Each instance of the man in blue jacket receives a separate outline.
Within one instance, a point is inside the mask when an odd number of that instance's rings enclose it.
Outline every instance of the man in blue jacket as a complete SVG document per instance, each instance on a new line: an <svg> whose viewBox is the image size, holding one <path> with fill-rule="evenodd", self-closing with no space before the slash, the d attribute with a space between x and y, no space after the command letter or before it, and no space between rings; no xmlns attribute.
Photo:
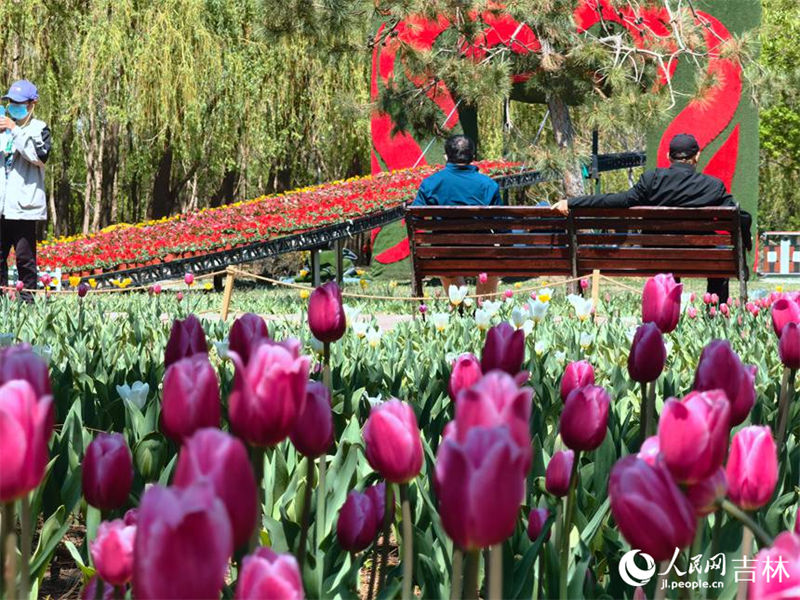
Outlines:
<svg viewBox="0 0 800 600"><path fill-rule="evenodd" d="M491 178L479 172L477 167L471 164L475 157L475 144L471 139L463 135L453 135L445 141L445 152L446 164L444 168L423 180L412 206L462 206L501 205L502 203L498 184ZM498 277L489 277L486 282L478 282L477 289L478 294L496 293L498 281ZM463 277L451 278L441 277L446 292L450 285L461 286L466 284Z"/></svg>

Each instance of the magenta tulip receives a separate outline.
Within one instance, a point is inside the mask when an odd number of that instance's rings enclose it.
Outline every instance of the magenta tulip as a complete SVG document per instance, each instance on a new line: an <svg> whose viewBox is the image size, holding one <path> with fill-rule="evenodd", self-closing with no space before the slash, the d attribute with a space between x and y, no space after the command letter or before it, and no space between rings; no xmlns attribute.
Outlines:
<svg viewBox="0 0 800 600"><path fill-rule="evenodd" d="M435 469L435 487L439 502L439 510L444 530L461 549L470 550L491 546L502 542L513 534L517 522L519 509L524 496L525 475L523 454L505 426L491 427L475 427L469 430L463 443L457 441L452 437L443 441L438 450Z"/></svg>
<svg viewBox="0 0 800 600"><path fill-rule="evenodd" d="M48 394L38 399L34 388L26 380L12 380L0 386L0 455L2 463L0 467L0 502L5 503L18 499L37 487L41 483L49 457L48 441L53 427L53 414L52 399Z"/></svg>
<svg viewBox="0 0 800 600"><path fill-rule="evenodd" d="M481 358L481 366L484 373L497 369L505 372L512 376L517 375L521 370L525 352L525 336L524 331L515 329L511 324L504 322L493 327L488 330Z"/></svg>
<svg viewBox="0 0 800 600"><path fill-rule="evenodd" d="M111 600L114 598L115 590L114 586L105 582L96 575L94 575L89 580L83 589L80 596L81 600L97 600L98 596L98 585L102 586L102 600Z"/></svg>
<svg viewBox="0 0 800 600"><path fill-rule="evenodd" d="M207 353L208 349L205 333L200 322L195 316L190 314L185 320L174 320L168 341L165 350L165 357L164 362L165 368L180 359L200 353Z"/></svg>
<svg viewBox="0 0 800 600"><path fill-rule="evenodd" d="M124 515L123 518L125 525L136 525L138 521L138 508L133 508L127 510Z"/></svg>
<svg viewBox="0 0 800 600"><path fill-rule="evenodd" d="M530 540L534 541L538 539L542 532L545 524L549 516L549 511L545 508L532 508L528 517L527 533ZM546 542L550 539L550 531L549 528L543 541Z"/></svg>
<svg viewBox="0 0 800 600"><path fill-rule="evenodd" d="M796 516L793 530L795 534L800 534L800 511L799 509L796 515Z"/></svg>
<svg viewBox="0 0 800 600"><path fill-rule="evenodd" d="M90 551L96 570L103 580L116 586L122 586L131 580L133 573L133 557L136 526L130 526L120 519L100 523L95 539L90 542Z"/></svg>
<svg viewBox="0 0 800 600"><path fill-rule="evenodd" d="M363 437L365 441L367 459L372 468L383 476L389 483L405 483L413 479L419 474L423 460L423 452L419 428L413 409L409 404L393 398L377 406L373 407L363 429Z"/></svg>
<svg viewBox="0 0 800 600"><path fill-rule="evenodd" d="M684 548L693 541L696 525L693 507L677 486L665 466L658 464L652 466L634 456L629 455L616 463L611 471L608 488L612 515L619 529L632 548L639 549L653 557L657 562L671 559L676 548Z"/></svg>
<svg viewBox="0 0 800 600"><path fill-rule="evenodd" d="M178 444L199 429L206 427L219 427L221 416L220 392L216 372L209 360L207 354L197 354L178 360L168 367L164 376L161 421L161 430Z"/></svg>
<svg viewBox="0 0 800 600"><path fill-rule="evenodd" d="M229 333L228 340L228 346L229 350L237 353L241 358L246 366L249 362L252 348L264 339L269 338L269 334L267 326L263 318L257 314L251 313L245 313L234 321Z"/></svg>
<svg viewBox="0 0 800 600"><path fill-rule="evenodd" d="M232 352L231 356L236 366L233 388L229 397L229 417L233 431L253 446L273 446L288 437L305 405L310 358L299 354L299 343L281 344L263 341L252 353L250 362L245 366L238 354Z"/></svg>
<svg viewBox="0 0 800 600"><path fill-rule="evenodd" d="M573 390L582 387L589 385L594 385L595 381L594 369L590 363L585 360L570 362L572 363L568 364L561 379L560 388L560 393L562 401L566 401L566 399Z"/></svg>
<svg viewBox="0 0 800 600"><path fill-rule="evenodd" d="M671 333L677 326L680 315L681 301L681 296L683 289L683 284L677 284L671 274L660 274L650 278L646 281L642 295L642 322L647 323L654 322L662 333Z"/></svg>
<svg viewBox="0 0 800 600"><path fill-rule="evenodd" d="M314 381L307 383L305 406L295 422L290 438L296 449L303 455L313 459L325 454L332 444L334 436L333 414L331 408L330 392L324 384Z"/></svg>
<svg viewBox="0 0 800 600"><path fill-rule="evenodd" d="M648 438L643 442L637 455L638 458L648 463L649 465L654 466L660 455L659 439L657 435Z"/></svg>
<svg viewBox="0 0 800 600"><path fill-rule="evenodd" d="M547 465L545 479L545 486L547 491L557 497L563 497L568 494L572 469L574 460L574 452L570 450L555 452Z"/></svg>
<svg viewBox="0 0 800 600"><path fill-rule="evenodd" d="M727 493L727 479L724 468L720 467L709 477L690 486L686 489L686 497L694 508L696 516L703 517L708 515L716 511L720 502L724 499Z"/></svg>
<svg viewBox="0 0 800 600"><path fill-rule="evenodd" d="M606 433L610 400L609 396L603 388L595 386L587 386L572 391L564 404L559 423L559 429L564 445L573 450L588 451L596 449L604 440Z"/></svg>
<svg viewBox="0 0 800 600"><path fill-rule="evenodd" d="M140 506L134 550L133 596L138 600L173 598L218 598L224 585L230 557L233 550L233 540L230 521L223 501L217 495L209 481L200 481L184 489L154 485L145 492Z"/></svg>
<svg viewBox="0 0 800 600"><path fill-rule="evenodd" d="M265 599L284 600L303 600L304 594L301 575L296 559L290 554L277 554L268 547L258 547L254 553L244 558L241 575L238 581L234 599L239 600L261 600Z"/></svg>
<svg viewBox="0 0 800 600"><path fill-rule="evenodd" d="M796 323L787 323L782 330L779 342L779 353L782 363L788 368L794 370L800 369L800 326Z"/></svg>
<svg viewBox="0 0 800 600"><path fill-rule="evenodd" d="M713 340L702 351L699 363L695 375L693 389L697 391L705 391L717 389L723 389L731 405L730 418L730 426L734 427L746 419L755 402L755 379L756 367L752 365L743 365L739 357L732 349L728 341L724 340Z"/></svg>
<svg viewBox="0 0 800 600"><path fill-rule="evenodd" d="M749 426L740 430L734 435L726 468L728 484L728 495L733 502L745 510L753 510L764 506L772 496L778 479L778 470L776 446L769 427Z"/></svg>
<svg viewBox="0 0 800 600"><path fill-rule="evenodd" d="M383 523L384 519L386 504L386 484L382 481L381 483L375 484L365 489L365 493L370 499L372 501L379 527ZM394 517L394 504L392 504L389 517L392 521Z"/></svg>
<svg viewBox="0 0 800 600"><path fill-rule="evenodd" d="M655 381L662 373L666 359L666 349L661 331L654 323L645 323L636 330L628 357L628 371L631 379L640 383L649 383Z"/></svg>
<svg viewBox="0 0 800 600"><path fill-rule="evenodd" d="M353 490L348 493L347 498L339 513L336 530L340 546L348 552L356 553L366 549L375 538L381 523L376 513L375 506L372 500L367 494Z"/></svg>
<svg viewBox="0 0 800 600"><path fill-rule="evenodd" d="M795 300L785 297L775 300L771 307L771 312L773 327L777 336L780 337L784 328L787 323L793 323L800 324L800 303Z"/></svg>
<svg viewBox="0 0 800 600"><path fill-rule="evenodd" d="M0 350L0 386L12 380L25 380L32 386L37 398L52 395L48 366L45 360L34 352L29 344L23 343Z"/></svg>
<svg viewBox="0 0 800 600"><path fill-rule="evenodd" d="M238 548L247 542L256 525L257 515L257 486L246 448L240 440L218 429L209 428L199 430L186 440L179 453L173 483L177 488L187 488L199 480L209 480L216 494L224 504L231 524L234 546Z"/></svg>
<svg viewBox="0 0 800 600"><path fill-rule="evenodd" d="M131 488L134 474L131 453L121 433L99 433L87 448L82 467L82 487L84 496L89 504L102 510L111 510L126 505Z"/></svg>
<svg viewBox="0 0 800 600"><path fill-rule="evenodd" d="M308 319L309 327L313 335L322 342L329 343L337 341L344 335L346 328L346 317L342 301L341 290L335 281L331 281L316 288L309 297L308 312Z"/></svg>
<svg viewBox="0 0 800 600"><path fill-rule="evenodd" d="M724 393L720 389L706 392L692 392L682 400L672 399L667 400L659 421L658 432L660 452L667 466L677 481L686 484L693 484L710 477L723 463L726 454L730 429L730 405Z"/></svg>
<svg viewBox="0 0 800 600"><path fill-rule="evenodd" d="M449 381L448 390L451 400L455 401L458 395L462 390L470 388L482 378L482 370L479 360L471 353L464 353L457 358L453 363Z"/></svg>
<svg viewBox="0 0 800 600"><path fill-rule="evenodd" d="M798 597L798 581L800 581L800 536L794 533L786 531L776 537L771 547L760 550L752 561L754 576L750 584L748 597L754 600L786 600Z"/></svg>

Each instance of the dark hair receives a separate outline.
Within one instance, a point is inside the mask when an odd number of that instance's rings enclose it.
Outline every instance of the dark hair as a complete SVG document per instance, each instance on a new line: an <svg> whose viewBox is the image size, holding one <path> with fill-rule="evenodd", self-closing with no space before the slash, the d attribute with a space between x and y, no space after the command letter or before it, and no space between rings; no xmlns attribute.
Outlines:
<svg viewBox="0 0 800 600"><path fill-rule="evenodd" d="M475 157L475 144L471 139L463 135L455 135L448 138L445 143L445 152L448 162L459 164L467 164L473 161Z"/></svg>

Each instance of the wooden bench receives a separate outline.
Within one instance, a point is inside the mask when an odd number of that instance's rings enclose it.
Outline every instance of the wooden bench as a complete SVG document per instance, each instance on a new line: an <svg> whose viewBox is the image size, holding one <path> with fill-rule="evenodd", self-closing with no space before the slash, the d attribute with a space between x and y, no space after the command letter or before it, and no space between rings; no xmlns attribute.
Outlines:
<svg viewBox="0 0 800 600"><path fill-rule="evenodd" d="M423 278L433 276L475 276L482 272L497 276L548 277L555 276L580 277L598 270L608 277L637 277L669 272L676 277L719 278L737 278L740 283L740 297L746 299L746 268L739 209L735 208L688 208L572 209L567 217L548 207L409 207L405 210L413 269L413 287L415 295L421 295Z"/></svg>

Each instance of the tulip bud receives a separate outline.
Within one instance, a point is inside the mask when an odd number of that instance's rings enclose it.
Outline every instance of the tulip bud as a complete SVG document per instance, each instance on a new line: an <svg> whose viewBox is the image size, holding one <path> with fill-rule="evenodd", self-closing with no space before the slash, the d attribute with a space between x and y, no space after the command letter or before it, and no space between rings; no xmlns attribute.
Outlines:
<svg viewBox="0 0 800 600"><path fill-rule="evenodd" d="M12 380L25 380L31 385L37 398L52 395L48 365L42 357L35 353L28 343L23 343L0 350L0 386ZM51 428L48 432L48 439L50 434Z"/></svg>
<svg viewBox="0 0 800 600"><path fill-rule="evenodd" d="M782 363L788 368L794 370L800 369L800 324L789 322L782 329L779 342L779 353Z"/></svg>
<svg viewBox="0 0 800 600"><path fill-rule="evenodd" d="M689 299L690 303L694 303L696 301L696 297L697 297L696 293L692 292L690 295Z"/></svg>
<svg viewBox="0 0 800 600"><path fill-rule="evenodd" d="M555 452L547 465L545 479L545 486L547 491L557 497L564 497L568 494L574 459L574 452L570 450Z"/></svg>
<svg viewBox="0 0 800 600"><path fill-rule="evenodd" d="M504 297L507 299L511 299L513 296L513 291L509 289L508 289L504 291Z"/></svg>
<svg viewBox="0 0 800 600"><path fill-rule="evenodd" d="M0 386L0 456L2 460L0 471L0 503L12 502L39 486L43 477L49 457L48 442L53 426L52 398L48 395L38 399L34 389L26 380L12 380Z"/></svg>
<svg viewBox="0 0 800 600"><path fill-rule="evenodd" d="M561 414L559 425L559 430L564 444L572 450L587 451L596 449L604 440L606 432L610 399L607 393L603 388L595 386L586 386L575 390L568 396Z"/></svg>
<svg viewBox="0 0 800 600"><path fill-rule="evenodd" d="M715 318L717 314L717 310L715 306L711 306L709 310L709 316L713 318L714 316Z"/></svg>
<svg viewBox="0 0 800 600"><path fill-rule="evenodd" d="M637 457L654 467L660 455L659 439L657 435L649 437L643 442L637 455Z"/></svg>
<svg viewBox="0 0 800 600"><path fill-rule="evenodd" d="M724 499L727 493L727 480L724 468L720 467L713 475L688 487L686 491L687 498L694 508L696 516L700 517L704 517L716 511L720 502Z"/></svg>
<svg viewBox="0 0 800 600"><path fill-rule="evenodd" d="M560 388L560 393L562 401L566 401L566 399L573 390L588 385L594 385L595 381L594 371L592 365L586 360L572 362L568 364L561 379Z"/></svg>
<svg viewBox="0 0 800 600"><path fill-rule="evenodd" d="M660 452L667 466L677 481L681 483L692 484L710 477L722 464L725 457L730 427L730 405L724 393L720 389L706 392L692 392L682 400L670 399L665 403L659 422L658 431Z"/></svg>
<svg viewBox="0 0 800 600"><path fill-rule="evenodd" d="M81 600L98 600L98 586L102 586L102 600L113 600L115 593L115 589L113 585L104 581L94 574L89 580L83 589L80 596Z"/></svg>
<svg viewBox="0 0 800 600"><path fill-rule="evenodd" d="M743 365L739 357L732 350L728 341L722 340L713 340L702 351L699 363L695 375L693 389L697 391L705 391L717 389L723 389L731 405L730 418L730 426L734 427L745 420L753 406L755 401L755 389L754 385L755 371L755 366L749 365Z"/></svg>
<svg viewBox="0 0 800 600"><path fill-rule="evenodd" d="M460 391L470 388L481 379L482 375L481 365L477 358L471 353L465 353L456 358L453 364L449 381L448 390L451 400L455 401Z"/></svg>
<svg viewBox="0 0 800 600"><path fill-rule="evenodd" d="M324 455L333 442L334 432L330 395L328 388L320 382L312 381L307 384L305 406L295 422L290 438L296 449L303 455L312 459Z"/></svg>
<svg viewBox="0 0 800 600"><path fill-rule="evenodd" d="M772 496L777 482L778 471L776 446L769 427L749 426L738 431L733 438L726 468L729 489L728 494L732 501L744 510L753 510L764 506Z"/></svg>
<svg viewBox="0 0 800 600"><path fill-rule="evenodd" d="M313 290L310 296L308 306L308 320L311 331L316 338L323 342L334 342L338 340L344 335L346 328L346 317L342 301L341 290L335 281L331 281Z"/></svg>
<svg viewBox="0 0 800 600"><path fill-rule="evenodd" d="M246 313L235 320L231 328L228 338L228 346L229 350L238 353L244 364L248 364L253 347L269 336L268 330L264 319L259 315L252 313Z"/></svg>
<svg viewBox="0 0 800 600"><path fill-rule="evenodd" d="M523 499L525 483L524 457L505 426L491 427L475 427L469 430L463 443L451 437L440 443L436 459L435 474L435 488L439 501L439 509L443 528L450 538L462 549L469 550L488 547L502 542L512 535L516 526L519 509Z"/></svg>
<svg viewBox="0 0 800 600"><path fill-rule="evenodd" d="M532 508L529 514L527 531L530 541L536 541L542 533L545 524L549 516L549 511L545 508ZM550 539L550 530L549 528L543 541L546 542Z"/></svg>
<svg viewBox="0 0 800 600"><path fill-rule="evenodd" d="M373 407L363 429L363 436L366 447L365 451L368 463L390 483L407 483L419 474L423 460L423 452L420 434L413 409L409 404L393 398L377 406Z"/></svg>
<svg viewBox="0 0 800 600"><path fill-rule="evenodd" d="M90 542L91 556L98 573L104 581L116 586L124 586L133 576L133 556L136 527L126 525L122 519L101 522L98 528L96 538Z"/></svg>
<svg viewBox="0 0 800 600"><path fill-rule="evenodd" d="M23 282L21 281L17 281L15 285L15 288L17 292L20 292L24 290L25 288L25 286Z"/></svg>
<svg viewBox="0 0 800 600"><path fill-rule="evenodd" d="M716 293L712 293L711 296L711 303L716 305L717 304L719 303L719 297Z"/></svg>
<svg viewBox="0 0 800 600"><path fill-rule="evenodd" d="M348 552L357 553L367 548L376 537L380 524L375 511L375 507L370 497L353 489L348 494L346 501L340 510L336 528L338 541L341 547Z"/></svg>
<svg viewBox="0 0 800 600"><path fill-rule="evenodd" d="M628 357L628 371L632 380L642 383L648 383L656 380L662 373L666 359L666 350L661 331L654 323L645 323L636 330Z"/></svg>
<svg viewBox="0 0 800 600"><path fill-rule="evenodd" d="M364 493L369 497L372 502L379 528L384 520L386 505L386 485L384 481L366 488ZM393 520L394 516L394 505L392 504L391 509L390 520Z"/></svg>
<svg viewBox="0 0 800 600"><path fill-rule="evenodd" d="M725 303L720 304L720 311L725 317L729 316L730 312L729 306Z"/></svg>
<svg viewBox="0 0 800 600"><path fill-rule="evenodd" d="M133 508L127 510L124 515L123 520L125 524L129 526L132 525L136 525L138 521L138 508Z"/></svg>
<svg viewBox="0 0 800 600"><path fill-rule="evenodd" d="M188 488L198 480L208 480L212 485L215 493L224 504L231 524L234 547L238 548L247 543L256 524L257 514L257 486L246 448L240 440L218 429L206 428L198 431L186 440L179 453L173 483L177 488Z"/></svg>
<svg viewBox="0 0 800 600"><path fill-rule="evenodd" d="M482 284L483 284L487 283L488 279L488 274L484 272L478 274L478 282Z"/></svg>
<svg viewBox="0 0 800 600"><path fill-rule="evenodd" d="M234 600L260 600L264 599L303 600L304 594L302 579L296 559L290 554L277 554L268 547L258 547L254 553L244 558L241 575L238 581Z"/></svg>
<svg viewBox="0 0 800 600"><path fill-rule="evenodd" d="M510 323L504 322L488 330L481 358L481 366L484 373L497 369L504 371L513 377L521 370L525 352L525 335L522 329L517 330Z"/></svg>
<svg viewBox="0 0 800 600"><path fill-rule="evenodd" d="M134 473L131 453L121 433L99 433L87 448L82 467L82 487L84 496L89 504L102 510L110 510L118 508L126 504L131 489Z"/></svg>
<svg viewBox="0 0 800 600"><path fill-rule="evenodd" d="M88 293L89 289L90 289L88 285L84 283L80 283L77 288L77 294L79 298L84 298Z"/></svg>
<svg viewBox="0 0 800 600"><path fill-rule="evenodd" d="M748 587L748 598L755 599L773 599L792 598L797 596L797 582L800 578L800 536L787 531L780 534L776 537L771 547L761 549L752 560L752 564L759 566L753 570L751 582Z"/></svg>
<svg viewBox="0 0 800 600"><path fill-rule="evenodd" d="M195 279L193 274L187 272L185 275L184 279L186 286L190 286L194 283L194 279Z"/></svg>
<svg viewBox="0 0 800 600"><path fill-rule="evenodd" d="M162 289L161 285L159 284L155 284L152 286L153 292L155 295L159 295L161 293Z"/></svg>
<svg viewBox="0 0 800 600"><path fill-rule="evenodd" d="M703 296L703 300L704 304L708 304L707 305L711 303L711 294L708 292L706 292Z"/></svg>
<svg viewBox="0 0 800 600"><path fill-rule="evenodd" d="M658 464L652 466L634 456L629 455L618 461L611 470L608 488L612 515L619 529L632 548L639 549L648 554L657 562L671 559L676 548L684 548L692 542L695 534L696 520L692 506L680 490L665 467Z"/></svg>
<svg viewBox="0 0 800 600"><path fill-rule="evenodd" d="M180 359L191 356L195 354L208 352L208 348L204 331L200 322L194 315L190 315L183 321L176 319L173 323L172 329L165 350L165 368Z"/></svg>
<svg viewBox="0 0 800 600"><path fill-rule="evenodd" d="M772 304L771 311L772 320L774 331L779 338L785 326L789 322L800 324L800 305L797 301L786 298L780 298Z"/></svg>
<svg viewBox="0 0 800 600"><path fill-rule="evenodd" d="M178 360L168 367L164 376L161 421L161 428L165 435L179 443L199 429L206 427L219 427L221 416L220 394L217 375L206 354L197 354Z"/></svg>
<svg viewBox="0 0 800 600"><path fill-rule="evenodd" d="M681 297L683 285L675 282L672 274L660 274L646 280L642 296L642 317L643 323L654 322L662 333L669 333L676 328L680 315Z"/></svg>
<svg viewBox="0 0 800 600"><path fill-rule="evenodd" d="M183 293L179 291L178 293L177 291L176 297L177 301L181 302L184 296Z"/></svg>
<svg viewBox="0 0 800 600"><path fill-rule="evenodd" d="M218 498L211 483L202 480L186 488L152 486L145 492L140 505L134 551L133 597L140 599L175 598L218 598L225 583L229 560L233 550L233 540L230 521L223 501ZM198 549L198 540L202 540L202 548Z"/></svg>
<svg viewBox="0 0 800 600"><path fill-rule="evenodd" d="M424 304L420 304L418 308L419 312L424 315L427 311L427 305L423 303Z"/></svg>

